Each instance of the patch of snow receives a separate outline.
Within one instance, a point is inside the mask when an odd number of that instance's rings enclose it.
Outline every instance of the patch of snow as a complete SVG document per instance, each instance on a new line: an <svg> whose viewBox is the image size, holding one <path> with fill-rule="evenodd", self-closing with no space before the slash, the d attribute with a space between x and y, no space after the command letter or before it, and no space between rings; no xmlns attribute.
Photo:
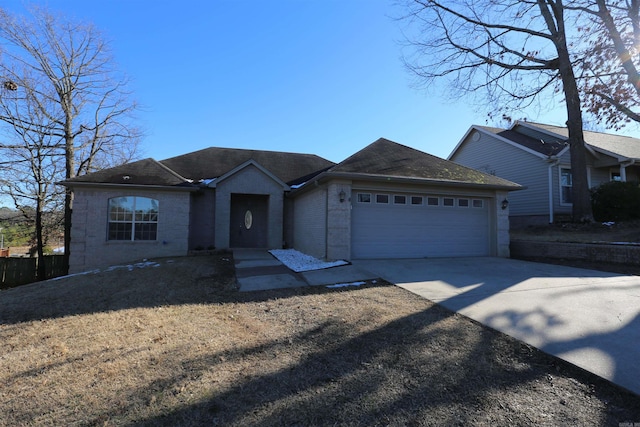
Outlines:
<svg viewBox="0 0 640 427"><path fill-rule="evenodd" d="M297 189L305 185L306 183L307 182L303 182L303 183L291 185L290 188L293 189Z"/></svg>
<svg viewBox="0 0 640 427"><path fill-rule="evenodd" d="M268 251L287 267L296 272L300 272L324 269L344 265L348 265L348 262L342 260L330 262L320 260L309 255L300 252L294 249L277 249Z"/></svg>
<svg viewBox="0 0 640 427"><path fill-rule="evenodd" d="M51 281L58 280L65 278L84 275L101 273L101 271L108 272L117 270L125 268L132 272L136 268L159 267L162 265L158 263L153 261L146 261L134 264L110 266L103 270L97 269L61 276L50 279Z"/></svg>
<svg viewBox="0 0 640 427"><path fill-rule="evenodd" d="M127 268L129 271L133 271L135 268L158 267L161 265L157 263L152 261L143 261L143 262L132 264L111 266L104 270L106 272L112 271L123 268Z"/></svg>
<svg viewBox="0 0 640 427"><path fill-rule="evenodd" d="M53 278L49 279L49 281L54 281L70 277L78 276L90 274L96 274L100 272L100 269L95 269L97 270L93 270L71 274L69 274L64 276L60 276Z"/></svg>
<svg viewBox="0 0 640 427"><path fill-rule="evenodd" d="M328 285L325 287L330 288L338 288L352 286L360 286L365 284L367 282L360 281L358 282L344 283L340 284Z"/></svg>
<svg viewBox="0 0 640 427"><path fill-rule="evenodd" d="M616 222L610 221L608 222L603 222L602 225L610 227L616 224L614 223Z"/></svg>

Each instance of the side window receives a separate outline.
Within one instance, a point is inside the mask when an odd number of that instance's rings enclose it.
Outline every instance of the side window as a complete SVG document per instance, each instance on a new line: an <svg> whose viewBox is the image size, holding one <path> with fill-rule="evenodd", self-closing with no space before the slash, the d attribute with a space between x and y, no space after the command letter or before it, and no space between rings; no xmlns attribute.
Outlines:
<svg viewBox="0 0 640 427"><path fill-rule="evenodd" d="M570 168L560 168L560 200L562 204L572 204L572 174Z"/></svg>
<svg viewBox="0 0 640 427"><path fill-rule="evenodd" d="M133 241L148 240L157 240L157 230L159 209L158 208L159 204L157 200L144 197L128 196L130 197L117 197L109 199L108 226L107 240Z"/></svg>

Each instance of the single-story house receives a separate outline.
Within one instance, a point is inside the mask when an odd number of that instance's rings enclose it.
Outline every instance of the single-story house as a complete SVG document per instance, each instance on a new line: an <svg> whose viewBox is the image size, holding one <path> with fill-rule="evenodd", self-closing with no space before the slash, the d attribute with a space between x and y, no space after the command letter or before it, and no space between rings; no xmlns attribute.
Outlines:
<svg viewBox="0 0 640 427"><path fill-rule="evenodd" d="M572 211L571 190L572 185L571 160L568 142L568 128L522 121L517 121L507 129L475 125L470 127L447 159L523 185L525 189L510 196L510 217L512 226L547 223L552 223L561 217L570 215ZM584 136L587 149L588 181L590 189L608 181L637 181L640 177L640 139L612 134L585 131Z"/></svg>
<svg viewBox="0 0 640 427"><path fill-rule="evenodd" d="M329 259L404 258L462 256L509 256L508 192L522 188L513 182L454 163L385 139L380 139L338 164L314 155L225 148L210 148L161 161L146 159L67 180L63 184L74 190L69 271L76 272L100 266L150 257L179 256L196 249L249 248L275 248L290 247L319 258Z"/></svg>

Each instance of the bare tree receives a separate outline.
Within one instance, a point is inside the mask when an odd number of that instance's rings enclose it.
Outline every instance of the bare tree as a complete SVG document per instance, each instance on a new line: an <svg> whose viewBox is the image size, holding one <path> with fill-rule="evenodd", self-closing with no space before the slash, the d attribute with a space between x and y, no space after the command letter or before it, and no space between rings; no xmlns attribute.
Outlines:
<svg viewBox="0 0 640 427"><path fill-rule="evenodd" d="M49 138L45 144L54 144L48 156L58 155L64 162L64 180L104 167L131 159L135 154L141 133L132 124L132 114L137 108L126 89L128 79L116 72L107 44L94 26L73 22L61 16L55 16L44 9L34 8L29 18L9 14L6 10L0 9L0 35L4 49L0 64L0 75L5 89L18 94L2 100L6 107L0 116L0 120L8 124L18 133L45 129ZM66 189L65 200L65 256L68 265L73 194ZM13 114L23 108L28 96L32 114ZM26 151L34 147L25 142Z"/></svg>
<svg viewBox="0 0 640 427"><path fill-rule="evenodd" d="M579 63L581 70L579 81L586 109L609 128L619 129L631 121L640 122L640 0L618 0L612 1L596 0L588 2L577 2L571 6L591 18L580 27L583 32L589 32L591 36L587 45L584 60Z"/></svg>
<svg viewBox="0 0 640 427"><path fill-rule="evenodd" d="M45 279L44 248L48 239L45 233L45 214L55 212L58 208L64 192L55 186L55 182L64 177L60 138L52 135L52 122L43 117L41 108L27 88L12 87L4 89L0 103L0 113L17 119L9 129L4 129L4 140L13 142L12 146L6 143L1 145L3 156L0 165L0 190L11 198L26 219L34 222L34 234L33 239L38 261L37 279L41 280ZM18 96L21 102L13 102Z"/></svg>
<svg viewBox="0 0 640 427"><path fill-rule="evenodd" d="M580 33L571 31L580 18L578 9L571 9L575 14L570 21L563 0L408 0L407 7L409 13L406 18L415 34L407 37L414 52L406 58L406 65L426 86L435 81L447 80L455 94L462 95L481 92L487 96L490 111L505 114L556 98L559 93L564 99L566 106L573 184L573 220L578 221L593 221L587 177L586 152L584 140L580 93L575 75L573 54L570 50L579 40Z"/></svg>

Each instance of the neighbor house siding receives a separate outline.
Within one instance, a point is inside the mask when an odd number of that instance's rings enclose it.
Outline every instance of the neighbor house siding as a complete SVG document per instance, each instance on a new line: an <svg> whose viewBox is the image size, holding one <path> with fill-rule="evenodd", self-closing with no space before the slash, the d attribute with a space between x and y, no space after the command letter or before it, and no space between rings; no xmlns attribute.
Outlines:
<svg viewBox="0 0 640 427"><path fill-rule="evenodd" d="M545 159L504 142L491 135L473 130L450 159L455 162L511 181L526 186L524 190L509 193L509 209L511 216L526 215L548 215L548 165ZM479 139L473 140L475 131L479 134Z"/></svg>
<svg viewBox="0 0 640 427"><path fill-rule="evenodd" d="M215 210L215 247L220 248L229 248L230 236L231 194L269 195L268 208L268 238L267 244L269 248L281 248L283 243L284 187L253 165L248 166L232 175L216 185Z"/></svg>
<svg viewBox="0 0 640 427"><path fill-rule="evenodd" d="M100 267L140 260L144 258L186 255L188 250L190 192L154 191L123 189L88 189L74 188L75 196L71 229L70 264L69 269L71 274ZM108 202L110 198L126 196L148 197L159 201L157 241L107 241L108 217Z"/></svg>
<svg viewBox="0 0 640 427"><path fill-rule="evenodd" d="M327 192L326 187L320 187L309 192L302 194L294 199L293 216L293 242L294 248L304 253L320 258L325 258L327 249L326 245L327 233Z"/></svg>

